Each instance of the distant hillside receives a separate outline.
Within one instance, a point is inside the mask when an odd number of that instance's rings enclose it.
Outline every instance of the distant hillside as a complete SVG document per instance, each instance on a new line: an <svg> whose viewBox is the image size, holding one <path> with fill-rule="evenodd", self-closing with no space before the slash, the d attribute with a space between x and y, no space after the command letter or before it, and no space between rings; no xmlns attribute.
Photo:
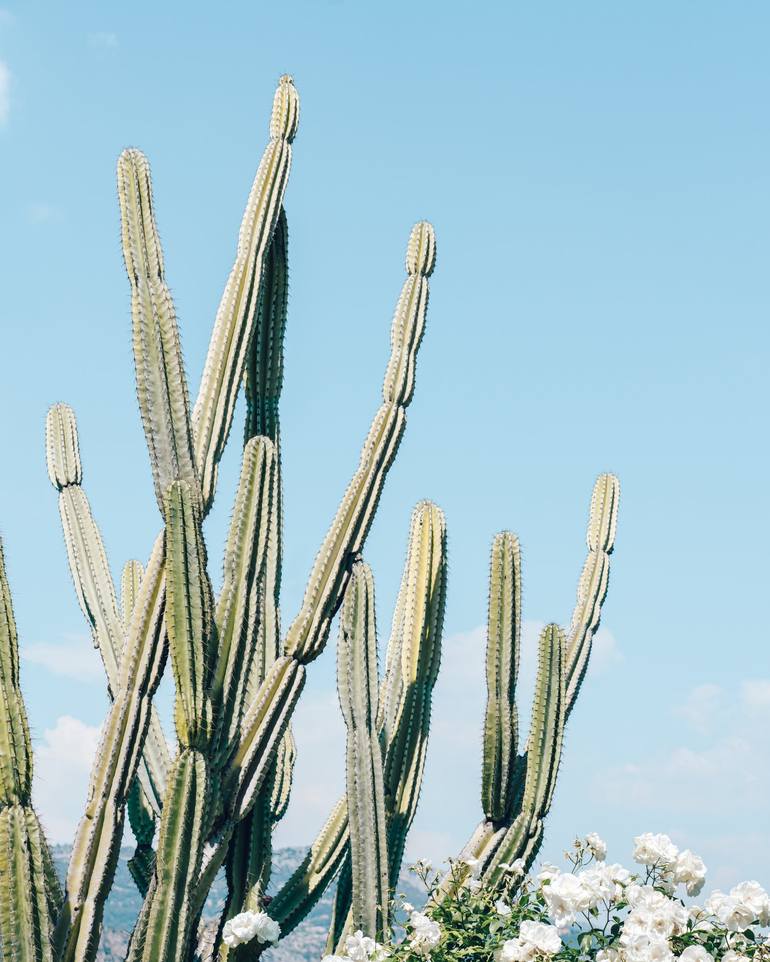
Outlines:
<svg viewBox="0 0 770 962"><path fill-rule="evenodd" d="M116 876L105 910L105 925L98 962L112 962L124 959L128 938L141 903L141 899L128 870L127 863L133 851L127 847L121 850ZM268 962L317 962L323 951L333 903L334 887L331 887L302 924L263 957ZM272 890L281 886L305 856L307 850L300 848L286 848L274 852ZM214 917L224 904L226 891L224 878L217 877L203 913L208 917ZM399 888L413 904L420 905L424 900L424 892L414 884L413 877L407 874L400 879ZM53 855L60 874L63 879L70 854L70 846L54 846Z"/></svg>

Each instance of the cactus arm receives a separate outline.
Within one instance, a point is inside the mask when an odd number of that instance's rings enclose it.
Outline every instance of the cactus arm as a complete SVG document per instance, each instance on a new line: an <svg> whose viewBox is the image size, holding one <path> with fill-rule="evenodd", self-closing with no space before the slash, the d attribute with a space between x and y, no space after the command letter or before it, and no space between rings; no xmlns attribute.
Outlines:
<svg viewBox="0 0 770 962"><path fill-rule="evenodd" d="M511 789L517 752L518 722L515 694L519 660L521 615L521 567L519 541L511 532L502 532L494 539L491 556L486 671L488 694L484 726L482 778L482 806L486 818L492 821L502 821L510 811Z"/></svg>
<svg viewBox="0 0 770 962"><path fill-rule="evenodd" d="M354 564L341 611L338 656L338 693L347 731L346 766L347 799L352 873L351 884L352 926L381 941L388 924L388 863L381 745L375 725L378 704L377 649L372 569L360 560Z"/></svg>
<svg viewBox="0 0 770 962"><path fill-rule="evenodd" d="M165 278L164 262L155 220L149 164L141 151L132 148L124 151L119 158L117 170L121 217L123 254L132 294L133 342L138 400L149 453L158 504L162 512L164 493L173 480L182 479L197 486L197 477L188 391L174 306Z"/></svg>
<svg viewBox="0 0 770 962"><path fill-rule="evenodd" d="M244 377L246 404L245 442L256 436L265 436L276 442L279 435L278 407L283 381L283 349L288 307L288 229L285 212L281 209L267 254L253 334L246 361Z"/></svg>
<svg viewBox="0 0 770 962"><path fill-rule="evenodd" d="M270 125L270 139L257 171L241 226L235 263L229 276L217 314L206 360L198 400L192 413L197 455L205 506L210 505L216 481L216 470L228 437L239 387L242 379L256 314L265 259L280 213L291 163L292 143L297 130L299 111L299 99L291 78L285 75L280 80L275 96Z"/></svg>
<svg viewBox="0 0 770 962"><path fill-rule="evenodd" d="M122 621L125 631L129 629L131 618L144 574L144 567L138 560L132 559L125 563L121 577L121 591L120 596Z"/></svg>
<svg viewBox="0 0 770 962"><path fill-rule="evenodd" d="M106 672L108 693L111 699L118 684L119 662L124 645L127 606L130 614L138 587L136 580L138 572L132 568L132 592L130 606L126 597L123 618L119 612L115 591L100 531L93 517L88 500L81 486L82 473L76 417L71 407L58 403L49 410L46 423L46 448L49 479L59 493L59 507L70 570L80 606L91 628L95 645L99 650ZM155 814L160 814L166 776L170 762L168 748L157 712L153 709L142 761L138 773L147 804Z"/></svg>
<svg viewBox="0 0 770 962"><path fill-rule="evenodd" d="M401 654L402 694L387 745L385 764L385 788L388 823L389 880L391 888L397 884L407 836L416 812L425 764L429 731L432 693L439 669L447 577L446 523L442 511L429 501L418 503L413 513L405 572L406 593L404 598Z"/></svg>
<svg viewBox="0 0 770 962"><path fill-rule="evenodd" d="M216 648L212 593L206 569L206 555L202 533L202 509L195 489L184 479L170 485L163 502L166 525L166 625L176 692L174 717L181 750L171 770L161 821L156 860L156 883L143 936L142 959L151 962L158 959L181 962L185 957L194 915L189 895L199 872L209 817L211 786L209 755L215 738L216 692L211 692Z"/></svg>
<svg viewBox="0 0 770 962"><path fill-rule="evenodd" d="M265 436L250 439L244 450L241 473L225 551L224 581L216 612L219 646L214 685L216 695L222 699L222 756L226 761L230 748L238 741L247 681L254 670L262 680L275 657L275 641L267 641L263 630L261 612L269 553L273 550L271 517L276 508L278 476L275 446Z"/></svg>
<svg viewBox="0 0 770 962"><path fill-rule="evenodd" d="M127 795L137 769L145 733L149 724L151 699L160 678L165 657L165 647L161 642L163 630L164 581L162 575L166 545L162 536L156 541L136 603L119 672L119 682L104 726L91 776L85 812L75 837L67 878L67 893L55 934L58 962L85 962L95 957L105 899L114 875Z"/></svg>
<svg viewBox="0 0 770 962"><path fill-rule="evenodd" d="M531 861L541 838L543 824L552 802L560 760L566 716L566 670L565 659L566 639L563 631L557 625L548 625L542 631L539 642L538 665L530 731L527 748L526 776L521 809L484 871L484 877L494 885L504 876L499 864L520 858Z"/></svg>
<svg viewBox="0 0 770 962"><path fill-rule="evenodd" d="M609 571L609 557L614 546L619 498L619 482L612 474L603 474L597 480L593 489L587 535L588 555L580 576L576 603L569 631L564 642L564 725L572 710L588 664L593 636L598 627L602 605L607 591ZM480 859L485 872L496 873L500 862L521 856L529 864L535 859L543 832L542 818L531 819L525 798L527 782L530 777L529 745L523 755L518 756L512 770L509 805L505 818L497 823L485 817L477 827L459 855L459 860L472 857ZM455 873L447 877L434 898L439 899L453 891L464 880ZM552 794L555 786L556 768L548 791ZM503 848L509 854L498 855ZM545 811L551 804L549 798Z"/></svg>
<svg viewBox="0 0 770 962"><path fill-rule="evenodd" d="M361 550L373 518L382 488L405 427L405 410L412 398L416 357L424 329L428 297L428 279L435 265L435 237L432 226L421 221L412 229L407 251L406 266L408 275L397 304L391 331L391 353L383 387L383 404L377 412L363 449L359 466L343 498L331 527L322 545L310 576L301 609L288 631L285 643L285 653L306 663L313 660L323 649L333 617L339 607L349 576L349 559Z"/></svg>
<svg viewBox="0 0 770 962"><path fill-rule="evenodd" d="M61 893L46 840L31 804L33 761L26 713L19 684L18 640L2 546L0 541L0 948L4 962L53 962L52 937L55 921L61 902Z"/></svg>
<svg viewBox="0 0 770 962"><path fill-rule="evenodd" d="M237 821L246 815L266 777L304 683L305 665L320 654L328 637L331 620L338 609L349 578L350 559L360 551L371 524L379 496L405 427L405 408L412 396L415 359L424 328L428 294L428 278L435 264L435 238L431 225L420 221L411 232L406 258L407 278L398 301L391 332L391 353L383 389L384 404L379 408L362 451L361 460L313 566L301 609L287 633L283 655L275 661L247 710L241 728L241 743L233 756L227 778L234 802L230 810ZM233 826L222 831L209 854L208 872L221 865Z"/></svg>
<svg viewBox="0 0 770 962"><path fill-rule="evenodd" d="M587 536L588 555L579 580L576 605L573 614L567 640L567 715L571 712L587 669L593 637L599 625L602 607L608 587L610 560L616 533L620 486L617 478L610 474L603 474L596 481L592 496Z"/></svg>
<svg viewBox="0 0 770 962"><path fill-rule="evenodd" d="M343 796L339 799L303 861L274 897L270 905L270 915L279 922L283 935L288 934L302 921L330 884L343 862L348 851L349 831L347 805L347 797Z"/></svg>

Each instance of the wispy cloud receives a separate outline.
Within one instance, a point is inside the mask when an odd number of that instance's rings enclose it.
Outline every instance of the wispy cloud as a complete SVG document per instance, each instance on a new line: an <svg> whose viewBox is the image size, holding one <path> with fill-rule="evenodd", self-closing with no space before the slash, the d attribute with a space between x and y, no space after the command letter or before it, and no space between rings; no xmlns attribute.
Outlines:
<svg viewBox="0 0 770 962"><path fill-rule="evenodd" d="M596 776L595 791L624 809L643 811L648 830L671 831L669 827L679 822L691 833L684 843L701 849L703 857L722 866L722 877L711 880L714 885L734 884L741 873L740 865L749 856L755 861L770 858L770 832L766 819L767 799L770 788L770 679L746 680L736 692L711 683L695 686L673 714L683 718L688 728L676 746L610 767ZM724 861L727 831L733 840L732 863Z"/></svg>
<svg viewBox="0 0 770 962"><path fill-rule="evenodd" d="M0 126L4 125L7 123L10 112L11 98L11 74L7 65L4 61L0 60Z"/></svg>
<svg viewBox="0 0 770 962"><path fill-rule="evenodd" d="M61 220L62 216L62 212L60 208L45 202L36 202L29 205L27 209L27 218L29 222L35 225L54 222Z"/></svg>
<svg viewBox="0 0 770 962"><path fill-rule="evenodd" d="M118 38L116 33L108 31L96 31L88 34L87 39L88 45L93 48L105 50L114 48L118 46Z"/></svg>
<svg viewBox="0 0 770 962"><path fill-rule="evenodd" d="M36 747L35 756L34 801L49 839L54 842L71 842L84 807L90 770L98 745L100 729L86 724L77 718L65 715L58 718L53 728L44 731L43 742Z"/></svg>
<svg viewBox="0 0 770 962"><path fill-rule="evenodd" d="M98 652L94 648L90 639L85 636L68 636L59 643L36 643L22 645L20 651L23 660L43 667L55 675L89 683L103 679L103 669Z"/></svg>

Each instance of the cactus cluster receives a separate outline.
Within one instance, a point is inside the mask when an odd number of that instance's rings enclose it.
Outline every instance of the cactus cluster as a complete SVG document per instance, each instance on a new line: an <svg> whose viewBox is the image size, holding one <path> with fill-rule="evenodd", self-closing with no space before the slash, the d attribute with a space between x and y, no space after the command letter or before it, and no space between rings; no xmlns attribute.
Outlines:
<svg viewBox="0 0 770 962"><path fill-rule="evenodd" d="M130 288L137 394L162 527L146 563L127 561L117 590L86 494L75 415L66 404L52 406L46 424L47 469L57 497L75 592L103 662L110 701L62 894L47 844L31 804L32 754L19 681L17 637L2 552L0 568L0 938L5 961L94 962L127 814L137 846L129 867L144 901L127 951L130 962L257 959L268 943L225 938L235 916L264 909L270 877L272 832L288 806L295 755L291 721L310 664L322 652L339 611L338 691L347 732L346 788L300 867L269 902L269 913L284 935L300 922L336 877L337 883L329 952L357 928L381 939L388 933L390 902L417 807L426 756L432 693L439 667L447 577L446 525L441 509L426 500L415 506L382 677L378 670L373 573L361 556L388 472L405 429L435 258L435 235L426 221L413 227L407 244L405 281L396 306L382 394L356 468L313 564L299 612L282 634L279 612L282 548L282 499L279 414L288 290L287 227L283 203L299 116L299 98L290 77L283 76L276 91L266 147L249 196L233 265L218 309L197 400L190 400L173 300L166 281L147 160L138 149L126 150L117 162L122 244ZM589 551L569 632L550 625L543 631L531 731L521 753L514 696L519 655L521 580L518 541L507 531L492 546L487 657L488 703L484 727L482 794L484 818L462 854L480 859L486 877L496 879L502 860L534 858L554 790L565 724L584 675L606 588L617 510L617 481L604 474L595 487L588 536ZM240 385L247 399L241 469L225 547L223 588L214 594L202 525L216 494L218 466L231 431ZM152 699L167 663L174 677L176 746L168 744ZM224 867L229 895L218 921L203 924L202 911L212 880Z"/></svg>

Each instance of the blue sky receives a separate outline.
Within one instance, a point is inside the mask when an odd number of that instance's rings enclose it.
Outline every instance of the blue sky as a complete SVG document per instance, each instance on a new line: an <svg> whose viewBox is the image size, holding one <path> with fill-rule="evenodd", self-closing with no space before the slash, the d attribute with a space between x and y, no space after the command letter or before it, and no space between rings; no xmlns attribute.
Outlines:
<svg viewBox="0 0 770 962"><path fill-rule="evenodd" d="M45 475L42 439L47 405L66 399L79 414L87 490L117 573L126 557L146 556L159 523L134 395L129 334L129 294L120 256L113 168L123 146L140 146L153 164L157 211L191 382L197 385L216 306L232 259L242 207L265 140L273 86L283 71L294 75L303 107L287 201L292 285L282 422L286 496L285 622L299 603L306 573L351 471L377 401L409 228L424 216L437 228L438 262L407 432L366 551L375 571L382 641L387 636L412 504L430 496L448 515L451 575L444 668L437 689L433 744L411 853L438 857L456 850L477 820L487 553L494 532L508 526L522 537L527 638L546 620L568 621L581 562L588 500L595 474L612 469L623 483L617 545L597 661L572 718L545 853L555 857L576 832L598 831L610 840L610 857L626 859L634 833L664 830L705 857L715 885L765 875L770 849L766 802L770 788L770 667L767 595L768 228L770 222L768 6L758 2L356 4L342 2L200 5L10 4L0 16L1 408L5 457L0 483L0 519L22 638L23 681L39 755L38 803L53 837L65 838L80 807L89 753L106 706L99 669L69 583L54 494ZM314 667L297 723L300 752L294 799L280 840L309 843L342 784L342 740L331 650ZM209 527L215 580L237 462L228 458Z"/></svg>

